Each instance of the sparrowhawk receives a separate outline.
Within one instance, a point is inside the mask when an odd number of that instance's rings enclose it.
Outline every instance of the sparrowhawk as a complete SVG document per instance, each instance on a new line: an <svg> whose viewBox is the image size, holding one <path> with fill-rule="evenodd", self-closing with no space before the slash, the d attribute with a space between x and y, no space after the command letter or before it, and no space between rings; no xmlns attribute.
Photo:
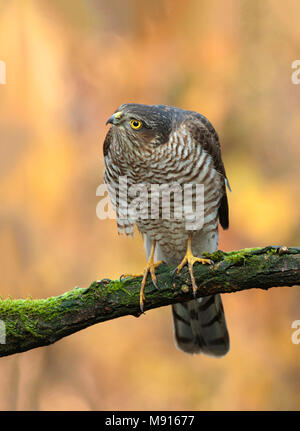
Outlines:
<svg viewBox="0 0 300 431"><path fill-rule="evenodd" d="M119 233L132 234L135 223L143 236L148 261L143 276L140 295L140 305L143 310L145 282L149 273L155 286L159 283L155 274L155 268L163 261L171 265L177 265L177 273L187 264L190 273L193 290L197 289L193 273L194 262L211 263L208 259L200 258L203 252L212 253L218 249L218 222L226 230L229 224L226 185L229 186L221 156L220 143L215 129L204 116L196 112L163 105L147 105L130 103L121 105L106 123L111 125L104 142L105 173L103 177L117 213L117 223ZM220 294L173 305L172 310L176 344L182 350L189 353L203 353L220 357L229 351L229 338ZM140 208L139 216L135 217L121 210L119 179L126 178L126 186L142 185L148 190L154 185L166 186L176 184L182 187L189 185L203 185L202 225L190 226L184 214L181 218L173 214L177 208L174 194L170 192L170 217L163 217L164 203L160 200L154 216L150 213L151 203L146 199L144 208ZM195 192L190 195L192 211L194 206ZM135 198L129 195L126 209ZM116 194L112 190L119 190Z"/></svg>

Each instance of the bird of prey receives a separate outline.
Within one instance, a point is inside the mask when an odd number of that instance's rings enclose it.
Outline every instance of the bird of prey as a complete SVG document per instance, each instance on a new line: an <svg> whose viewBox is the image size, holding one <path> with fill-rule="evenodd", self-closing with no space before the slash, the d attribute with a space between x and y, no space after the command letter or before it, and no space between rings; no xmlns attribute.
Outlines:
<svg viewBox="0 0 300 431"><path fill-rule="evenodd" d="M106 136L103 147L105 163L104 181L108 186L108 191L117 214L118 233L133 234L134 223L142 234L148 261L144 271L140 294L140 303L142 311L145 298L144 292L147 276L150 275L155 286L159 283L155 274L155 269L162 261L172 265L176 265L178 274L186 264L189 271L194 292L197 288L193 272L193 265L197 262L207 264L212 262L201 257L202 252L212 253L218 249L218 222L226 230L229 224L226 184L230 190L222 160L219 139L214 127L201 113L163 105L147 105L130 103L121 105L107 121L111 126ZM183 303L172 305L172 311L176 346L187 353L202 353L214 356L223 356L229 351L229 338L220 294L196 299ZM159 207L154 216L148 212L151 206L147 200L145 205L146 211L141 211L138 218L121 210L119 178L126 178L126 186L139 184L149 189L153 184L162 186L176 184L182 187L189 184L203 186L204 203L202 209L203 220L198 227L188 223L184 216L180 217L175 216L163 217L163 203L159 200ZM176 210L175 194L170 194L170 209ZM195 205L195 192L190 195L191 206ZM127 196L129 206L133 202L134 196Z"/></svg>

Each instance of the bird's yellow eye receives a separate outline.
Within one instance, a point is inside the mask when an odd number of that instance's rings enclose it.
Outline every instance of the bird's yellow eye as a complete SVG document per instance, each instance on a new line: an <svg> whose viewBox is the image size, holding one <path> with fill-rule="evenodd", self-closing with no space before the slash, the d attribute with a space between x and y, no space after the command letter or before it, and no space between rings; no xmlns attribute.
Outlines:
<svg viewBox="0 0 300 431"><path fill-rule="evenodd" d="M130 122L131 127L135 130L137 130L141 128L142 126L142 122L138 120L134 119L133 118Z"/></svg>

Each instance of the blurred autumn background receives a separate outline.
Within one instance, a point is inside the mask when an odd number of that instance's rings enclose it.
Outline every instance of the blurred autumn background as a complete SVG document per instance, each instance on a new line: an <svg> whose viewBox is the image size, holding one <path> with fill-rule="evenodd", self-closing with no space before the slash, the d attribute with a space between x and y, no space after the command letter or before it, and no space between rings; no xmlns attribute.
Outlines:
<svg viewBox="0 0 300 431"><path fill-rule="evenodd" d="M137 233L134 239L118 236L114 219L101 221L96 217L97 187L102 181L103 165L102 145L106 132L105 121L120 104L128 102L169 104L201 112L210 119L219 133L227 172L233 192L229 195L231 222L229 231L221 232L220 248L226 250L269 245L300 245L299 163L300 159L300 87L291 82L292 62L300 56L300 3L296 0L226 0L177 0L109 0L23 0L0 0L0 59L6 63L6 85L0 85L0 274L1 296L40 298L60 294L77 286L86 287L95 279L119 277L123 272L140 272L145 262L142 240ZM292 343L292 321L300 319L300 292L296 287L272 289L267 292L255 290L223 296L231 342L231 352L222 359L185 355L174 347L170 308L163 308L148 312L140 318L127 317L96 325L62 340L55 345L0 359L0 410L44 410L201 409L298 409L300 405L300 346Z"/></svg>

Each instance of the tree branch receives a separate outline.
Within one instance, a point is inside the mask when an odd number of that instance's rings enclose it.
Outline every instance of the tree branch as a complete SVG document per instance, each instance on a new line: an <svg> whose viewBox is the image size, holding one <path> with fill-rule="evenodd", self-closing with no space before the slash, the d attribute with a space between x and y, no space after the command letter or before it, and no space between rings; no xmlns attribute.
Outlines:
<svg viewBox="0 0 300 431"><path fill-rule="evenodd" d="M139 294L141 278L132 278L122 281L111 281L105 280L93 282L88 288L76 288L59 296L45 299L0 299L0 356L5 356L54 343L60 339L94 324L126 315L133 315L137 317L141 314L139 308ZM204 256L214 260L214 265L195 265L194 270L196 282L199 287L197 297L220 293L227 293L254 288L267 289L272 287L300 285L300 248L272 247L247 249L226 253L219 251ZM155 289L149 278L146 288L145 310L151 309L193 299L189 275L187 271L180 274L172 279L171 275L174 268L163 264L156 271L160 290Z"/></svg>

